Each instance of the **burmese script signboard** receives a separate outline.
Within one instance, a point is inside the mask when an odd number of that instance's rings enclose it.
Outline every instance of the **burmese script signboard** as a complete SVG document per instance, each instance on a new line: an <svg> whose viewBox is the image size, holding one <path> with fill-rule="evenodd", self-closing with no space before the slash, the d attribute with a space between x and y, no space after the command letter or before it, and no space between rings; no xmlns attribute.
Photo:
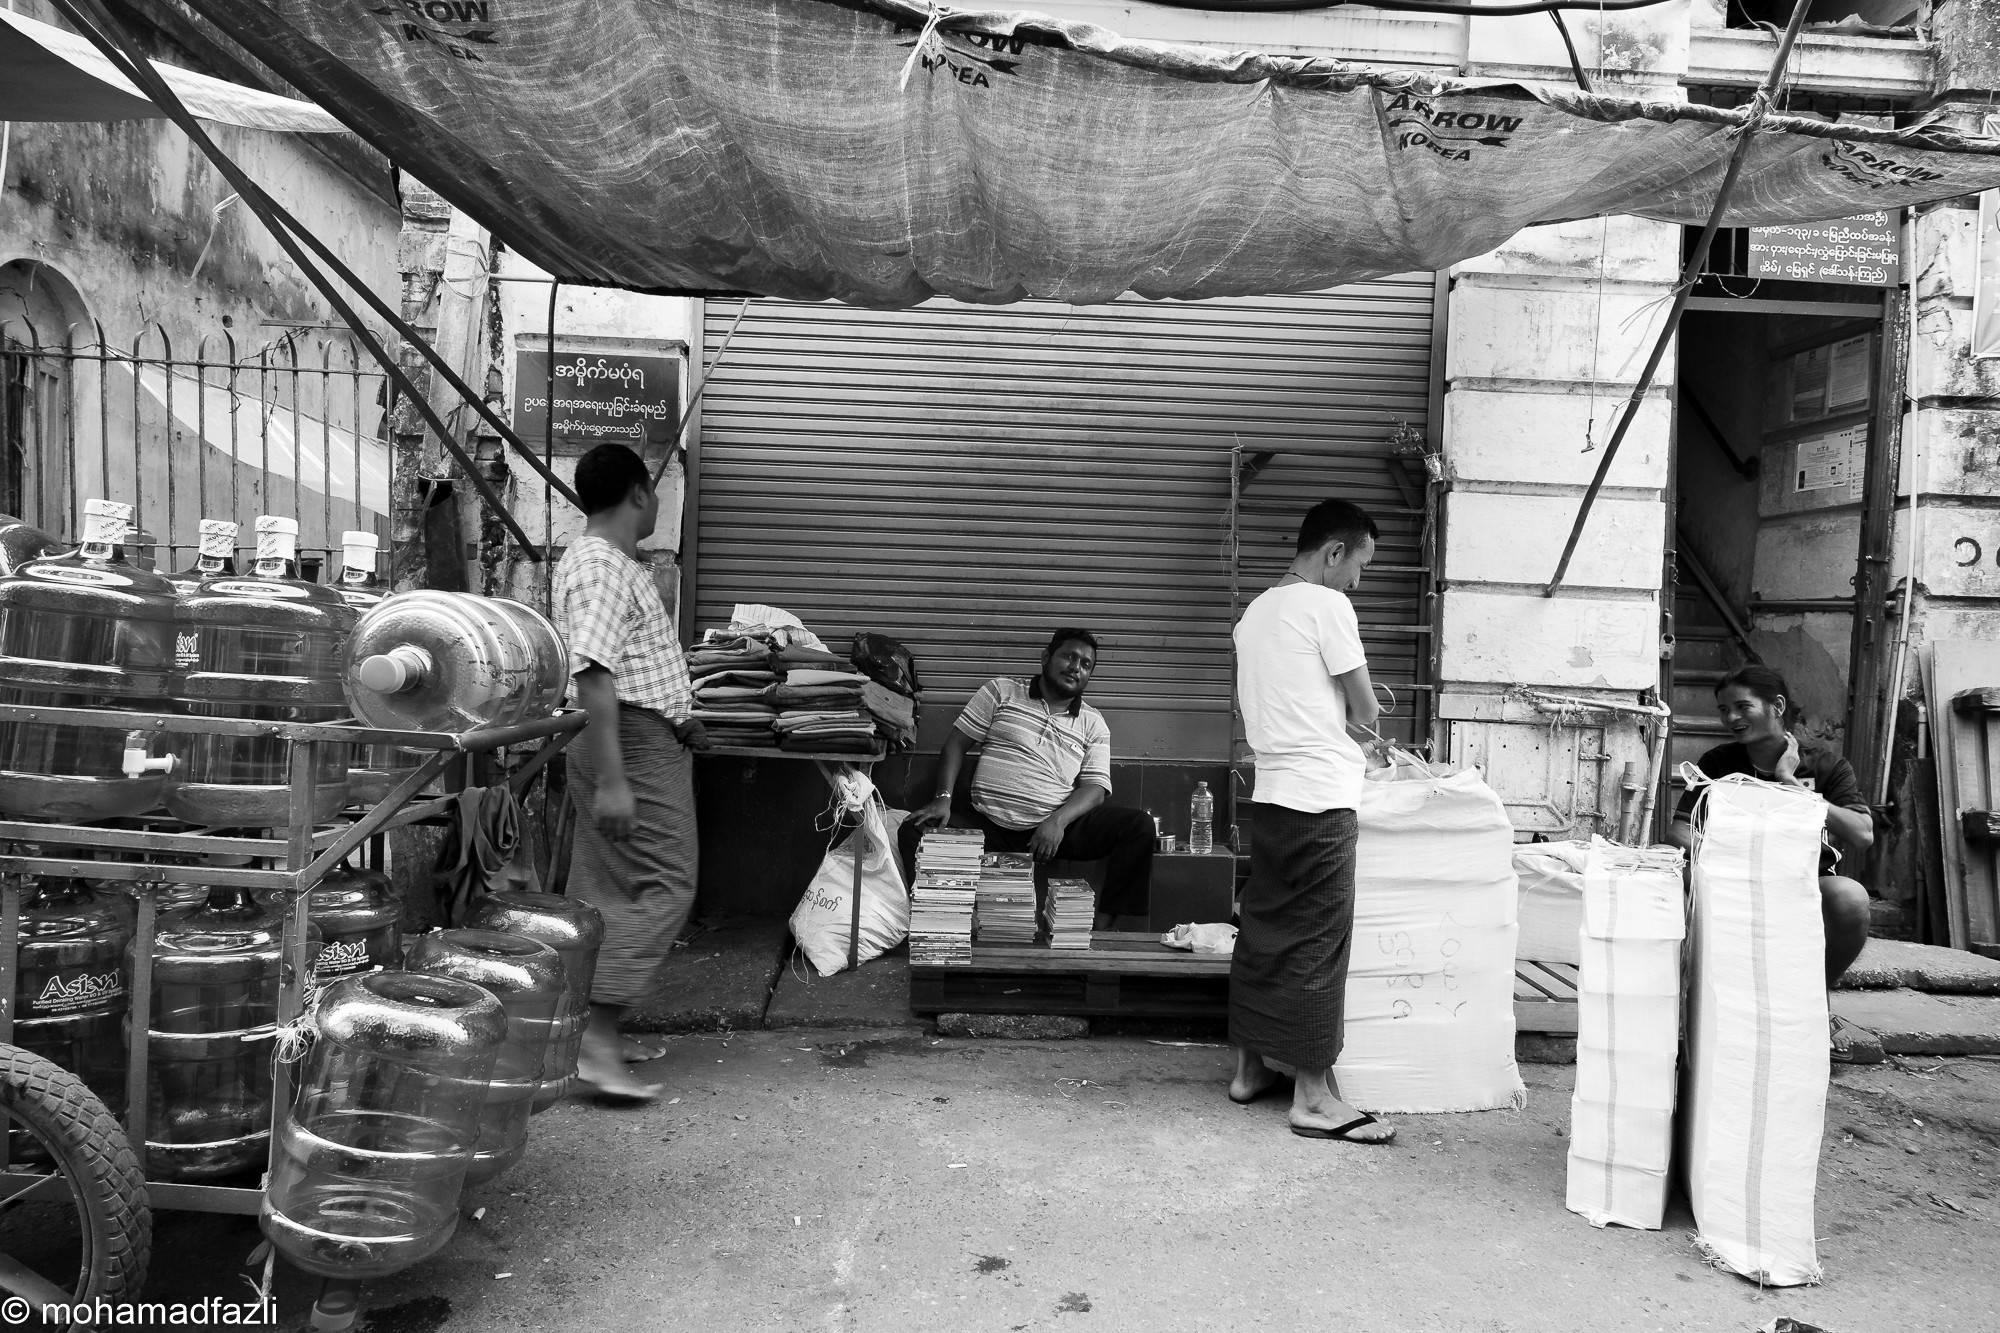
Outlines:
<svg viewBox="0 0 2000 1333"><path fill-rule="evenodd" d="M1884 210L1839 220L1749 229L1749 275L1758 278L1882 287L1895 286L1902 280L1898 210Z"/></svg>
<svg viewBox="0 0 2000 1333"><path fill-rule="evenodd" d="M647 457L672 444L679 420L680 359L675 356L592 350L558 352L554 364L555 442L566 452L580 452L607 442L625 443ZM541 446L549 421L550 357L544 349L516 348L513 427L532 448Z"/></svg>

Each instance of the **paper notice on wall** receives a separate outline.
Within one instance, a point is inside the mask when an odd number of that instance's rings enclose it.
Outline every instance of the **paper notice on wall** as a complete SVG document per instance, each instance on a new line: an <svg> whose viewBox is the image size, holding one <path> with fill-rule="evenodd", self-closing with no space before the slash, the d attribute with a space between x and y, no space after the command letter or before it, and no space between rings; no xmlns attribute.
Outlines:
<svg viewBox="0 0 2000 1333"><path fill-rule="evenodd" d="M1822 346L1798 353L1792 359L1792 396L1791 419L1808 420L1826 415L1831 348Z"/></svg>
<svg viewBox="0 0 2000 1333"><path fill-rule="evenodd" d="M1971 339L1971 355L1975 358L2000 358L2000 191L1987 190L1978 196L1973 324Z"/></svg>
<svg viewBox="0 0 2000 1333"><path fill-rule="evenodd" d="M1832 345L1827 396L1828 413L1839 413L1844 409L1865 404L1870 396L1871 362L1870 354L1871 337L1863 334Z"/></svg>
<svg viewBox="0 0 2000 1333"><path fill-rule="evenodd" d="M1838 491L1844 494L1816 497L1825 503L1861 498L1868 432L1865 423L1840 430L1802 438L1794 442L1795 453L1792 480L1793 493Z"/></svg>

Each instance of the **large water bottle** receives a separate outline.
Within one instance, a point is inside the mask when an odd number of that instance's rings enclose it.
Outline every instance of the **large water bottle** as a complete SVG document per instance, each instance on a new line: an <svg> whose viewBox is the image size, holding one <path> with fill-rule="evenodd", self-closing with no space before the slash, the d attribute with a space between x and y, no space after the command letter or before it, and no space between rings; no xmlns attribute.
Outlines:
<svg viewBox="0 0 2000 1333"><path fill-rule="evenodd" d="M13 1042L77 1075L115 1116L122 1115L125 1105L127 985L125 959L132 933L127 901L108 893L100 894L75 879L42 878L34 882L21 902ZM46 1155L31 1136L16 1133L10 1151L17 1160L46 1160Z"/></svg>
<svg viewBox="0 0 2000 1333"><path fill-rule="evenodd" d="M30 561L67 552L72 547L52 535L13 516L0 514L0 575L10 575Z"/></svg>
<svg viewBox="0 0 2000 1333"><path fill-rule="evenodd" d="M552 1037L551 1051L531 1108L536 1114L563 1099L574 1085L581 1042L589 1017L589 995L604 931L603 919L595 907L572 897L520 890L504 890L478 898L467 915L466 926L522 936L548 944L563 958L566 995L559 1009Z"/></svg>
<svg viewBox="0 0 2000 1333"><path fill-rule="evenodd" d="M1208 855L1213 849L1214 804L1212 795L1204 782L1198 782L1191 801L1189 845L1191 853Z"/></svg>
<svg viewBox="0 0 2000 1333"><path fill-rule="evenodd" d="M75 553L26 560L12 575L0 576L0 703L163 712L174 641L176 606L169 582L126 563L117 553L130 521L131 506L91 498L85 504L85 541ZM0 723L0 811L61 820L95 820L140 814L160 804L170 765L157 738L144 733L36 722Z"/></svg>
<svg viewBox="0 0 2000 1333"><path fill-rule="evenodd" d="M317 1008L318 1037L306 1062L298 1098L283 1118L259 1222L277 1250L298 1267L323 1276L362 1279L391 1274L436 1253L450 1239L458 1218L458 1200L478 1136L487 1083L509 1032L500 1001L478 985L452 978L392 971L348 977L324 992Z"/></svg>
<svg viewBox="0 0 2000 1333"><path fill-rule="evenodd" d="M386 876L342 866L330 870L308 894L308 918L316 932L320 946L312 965L313 981L322 986L353 973L402 967L401 902ZM257 898L282 916L296 897L281 890L258 891Z"/></svg>
<svg viewBox="0 0 2000 1333"><path fill-rule="evenodd" d="M568 655L550 621L520 602L468 594L415 589L379 603L362 617L349 642L344 671L347 697L357 718L377 728L451 732L512 725L549 716L562 701L569 677Z"/></svg>
<svg viewBox="0 0 2000 1333"><path fill-rule="evenodd" d="M211 578L233 576L235 572L235 544L240 525L225 520L203 519L198 524L198 549L195 563L186 569L167 576L178 594L184 596L194 593L202 582ZM197 637L191 629L181 635L176 645L176 665L192 666L197 655Z"/></svg>
<svg viewBox="0 0 2000 1333"><path fill-rule="evenodd" d="M209 577L179 603L184 628L193 633L192 656L181 657L171 688L181 709L194 715L329 724L345 716L339 666L357 615L334 590L299 579L296 569L298 523L290 518L266 516L258 518L256 561L249 575ZM180 743L186 763L165 797L169 812L194 824L280 828L290 822L289 742L273 737L187 736ZM347 775L351 746L324 744L316 776L314 822L329 820L348 802Z"/></svg>
<svg viewBox="0 0 2000 1333"><path fill-rule="evenodd" d="M215 887L203 904L160 913L153 943L147 1165L151 1176L167 1180L198 1181L228 1176L263 1163L267 1154L272 1108L272 1077L282 957L283 918L240 887Z"/></svg>
<svg viewBox="0 0 2000 1333"><path fill-rule="evenodd" d="M508 1017L508 1038L494 1066L481 1114L479 1137L464 1183L474 1186L496 1177L518 1162L525 1150L532 1105L549 1054L556 1015L565 995L562 959L548 944L491 930L452 929L426 934L413 946L409 962L410 971L456 978L482 986L499 1000Z"/></svg>

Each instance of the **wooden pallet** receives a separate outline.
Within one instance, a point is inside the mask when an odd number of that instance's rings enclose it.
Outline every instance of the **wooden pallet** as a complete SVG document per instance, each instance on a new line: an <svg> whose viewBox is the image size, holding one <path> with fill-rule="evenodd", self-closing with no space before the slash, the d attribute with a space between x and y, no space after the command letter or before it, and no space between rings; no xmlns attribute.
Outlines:
<svg viewBox="0 0 2000 1333"><path fill-rule="evenodd" d="M1169 949L1153 933L1095 932L1089 950L1064 951L1037 945L974 945L971 965L911 965L911 1010L917 1013L954 1012L1193 1018L1226 1017L1229 957Z"/></svg>
<svg viewBox="0 0 2000 1333"><path fill-rule="evenodd" d="M1096 932L1089 951L1058 951L1034 945L974 945L970 966L911 966L911 1010L922 1015L946 1012L1141 1017L1220 1018L1227 1016L1227 988L1230 960L1225 956L1192 954L1163 947L1151 933ZM1518 1031L1574 1035L1577 1031L1577 968L1570 964L1521 961L1516 964L1515 992Z"/></svg>
<svg viewBox="0 0 2000 1333"><path fill-rule="evenodd" d="M1514 990L1517 1031L1574 1036L1578 1031L1578 966L1567 963L1517 960Z"/></svg>

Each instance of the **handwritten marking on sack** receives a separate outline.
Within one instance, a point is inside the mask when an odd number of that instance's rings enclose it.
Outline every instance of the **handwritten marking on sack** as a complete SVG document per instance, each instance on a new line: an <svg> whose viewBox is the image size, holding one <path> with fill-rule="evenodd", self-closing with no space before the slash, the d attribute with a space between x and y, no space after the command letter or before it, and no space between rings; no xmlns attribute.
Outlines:
<svg viewBox="0 0 2000 1333"><path fill-rule="evenodd" d="M1510 136L1522 125L1524 117L1472 111L1439 110L1434 102L1405 93L1397 96L1386 108L1388 126L1396 133L1397 148L1425 148L1448 161L1470 161L1474 147L1505 148Z"/></svg>
<svg viewBox="0 0 2000 1333"><path fill-rule="evenodd" d="M484 58L471 49L472 45L498 45L493 27L475 26L491 22L492 0L397 0L394 4L374 7L370 10L405 44L428 44L440 48L454 59L483 63ZM474 25L457 32L436 25L440 24Z"/></svg>
<svg viewBox="0 0 2000 1333"><path fill-rule="evenodd" d="M1821 157L1822 163L1841 176L1872 190L1894 185L1919 184L1943 180L1942 173L1917 165L1904 162L1861 145L1842 142L1833 144Z"/></svg>
<svg viewBox="0 0 2000 1333"><path fill-rule="evenodd" d="M919 55L919 63L927 73L943 69L960 84L972 87L991 87L987 73L1004 76L1014 76L1021 61L985 56L937 41L931 51ZM1027 45L1025 39L980 33L951 33L950 40L993 52L1019 55ZM902 47L915 46L919 37L896 43Z"/></svg>

